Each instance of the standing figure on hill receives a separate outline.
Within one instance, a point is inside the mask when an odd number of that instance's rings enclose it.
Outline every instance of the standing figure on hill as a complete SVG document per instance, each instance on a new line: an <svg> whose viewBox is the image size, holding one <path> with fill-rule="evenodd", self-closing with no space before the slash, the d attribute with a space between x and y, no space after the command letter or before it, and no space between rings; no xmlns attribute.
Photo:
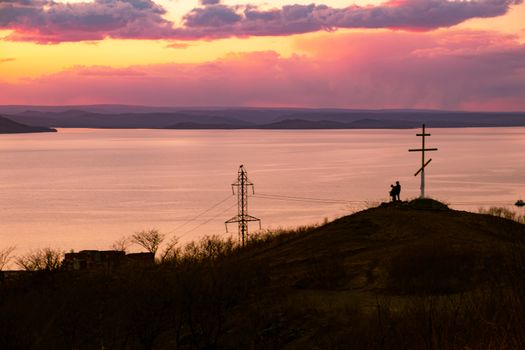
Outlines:
<svg viewBox="0 0 525 350"><path fill-rule="evenodd" d="M391 189L389 193L389 194L391 198L391 202L395 202L396 200L396 191L395 186L391 184Z"/></svg>
<svg viewBox="0 0 525 350"><path fill-rule="evenodd" d="M401 186L399 182L400 181L396 181L396 185L394 187L394 192L395 196L394 201L401 201L400 198Z"/></svg>

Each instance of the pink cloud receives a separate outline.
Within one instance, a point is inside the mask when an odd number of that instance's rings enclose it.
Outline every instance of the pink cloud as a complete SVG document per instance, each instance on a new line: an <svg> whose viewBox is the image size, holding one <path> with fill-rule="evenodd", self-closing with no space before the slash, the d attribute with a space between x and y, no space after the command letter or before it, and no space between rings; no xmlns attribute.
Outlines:
<svg viewBox="0 0 525 350"><path fill-rule="evenodd" d="M170 43L165 47L176 49L184 49L190 47L191 45L186 42L179 42L175 41Z"/></svg>
<svg viewBox="0 0 525 350"><path fill-rule="evenodd" d="M136 68L114 68L102 66L91 66L89 67L77 67L73 69L77 75L82 76L90 76L115 77L138 76L145 76L146 73Z"/></svg>
<svg viewBox="0 0 525 350"><path fill-rule="evenodd" d="M166 10L151 0L96 0L89 2L63 4L48 0L5 0L0 2L0 28L13 30L6 40L31 41L44 44L72 41L86 41L101 40L105 38L131 39L159 39L184 40L255 36L277 36L313 32L323 30L331 31L340 28L380 28L401 29L411 31L426 31L455 25L472 18L483 18L504 15L512 5L522 3L522 0L392 0L377 6L350 6L342 9L321 5L287 5L265 11L254 5L227 6L216 0L201 0L201 6L195 8L184 16L182 26L176 27L174 23L164 18Z"/></svg>
<svg viewBox="0 0 525 350"><path fill-rule="evenodd" d="M219 60L201 64L170 64L132 67L123 70L98 67L80 67L16 85L3 84L0 103L44 104L120 103L127 104L197 106L283 106L377 108L423 108L489 110L525 110L525 46L519 43L516 38L491 32L458 31L454 32L420 33L386 32L381 33L325 35L318 39L302 40L297 45L310 54L303 56L282 57L273 51L243 54L231 54Z"/></svg>

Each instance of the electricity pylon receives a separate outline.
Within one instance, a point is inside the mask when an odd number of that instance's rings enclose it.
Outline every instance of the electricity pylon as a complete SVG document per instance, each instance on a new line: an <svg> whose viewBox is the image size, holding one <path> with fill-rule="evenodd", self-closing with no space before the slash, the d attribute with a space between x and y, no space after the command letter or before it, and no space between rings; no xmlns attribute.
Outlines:
<svg viewBox="0 0 525 350"><path fill-rule="evenodd" d="M227 232L229 223L238 223L239 238L243 247L245 244L245 239L248 233L248 222L255 221L259 221L259 227L261 227L261 220L248 214L248 187L252 187L252 192L254 195L254 185L248 180L247 172L242 164L239 169L238 174L237 182L232 185L232 191L235 196L235 187L237 187L238 203L238 215L226 221L225 222Z"/></svg>

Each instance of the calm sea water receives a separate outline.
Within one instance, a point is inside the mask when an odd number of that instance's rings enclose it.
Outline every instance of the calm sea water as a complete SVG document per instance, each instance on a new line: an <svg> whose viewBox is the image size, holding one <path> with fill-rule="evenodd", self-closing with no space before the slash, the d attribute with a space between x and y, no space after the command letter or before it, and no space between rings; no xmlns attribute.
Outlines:
<svg viewBox="0 0 525 350"><path fill-rule="evenodd" d="M107 249L117 238L145 229L154 228L180 236L184 242L206 234L225 234L224 221L236 214L236 198L231 191L231 183L235 181L239 165L244 164L259 196L249 198L250 214L261 218L263 228L273 228L315 223L341 216L375 203L388 200L389 185L399 179L402 185L402 198L415 197L419 194L419 179L413 176L420 164L420 155L406 151L420 146L420 139L415 136L416 130L275 131L198 131L61 129L58 133L11 135L0 135L0 247L16 244L18 253L34 248L50 246L66 249ZM475 128L469 129L433 129L427 145L440 148L430 156L434 159L427 171L427 195L449 202L454 208L477 211L480 206L511 205L519 198L525 198L525 128ZM236 227L231 225L230 232L236 233Z"/></svg>

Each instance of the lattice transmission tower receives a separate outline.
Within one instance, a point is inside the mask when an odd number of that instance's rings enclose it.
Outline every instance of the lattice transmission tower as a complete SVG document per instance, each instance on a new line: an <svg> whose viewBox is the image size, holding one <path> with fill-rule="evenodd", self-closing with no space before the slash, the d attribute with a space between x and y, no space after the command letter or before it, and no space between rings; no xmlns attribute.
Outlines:
<svg viewBox="0 0 525 350"><path fill-rule="evenodd" d="M235 196L235 188L237 188L238 204L238 215L226 221L225 220L226 230L228 233L228 224L234 223L238 223L239 240L241 241L242 246L244 246L248 231L248 222L259 221L259 228L261 228L261 220L248 214L248 189L250 186L252 190L252 194L254 194L254 185L249 181L246 170L243 165L241 165L238 172L238 177L236 183L232 184L232 191Z"/></svg>

